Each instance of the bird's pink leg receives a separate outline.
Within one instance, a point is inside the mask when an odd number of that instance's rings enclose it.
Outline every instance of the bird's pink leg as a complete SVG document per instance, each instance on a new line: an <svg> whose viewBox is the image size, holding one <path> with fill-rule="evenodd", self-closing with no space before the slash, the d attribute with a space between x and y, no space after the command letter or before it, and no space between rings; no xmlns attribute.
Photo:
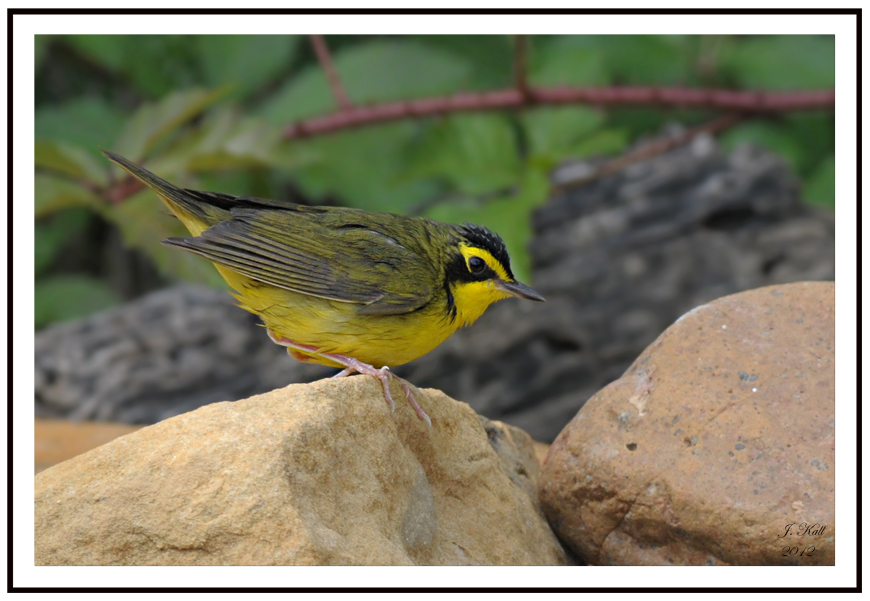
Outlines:
<svg viewBox="0 0 870 601"><path fill-rule="evenodd" d="M414 394L409 383L391 372L387 365L379 369L351 357L335 353L321 353L317 351L317 347L297 343L287 338L275 336L271 331L267 330L269 337L277 344L298 351L326 358L346 367L333 377L343 377L356 372L378 378L382 384L384 395L386 400L393 410L394 404L390 388L391 379L397 380L419 419L424 420L431 428L431 420L417 402Z"/></svg>

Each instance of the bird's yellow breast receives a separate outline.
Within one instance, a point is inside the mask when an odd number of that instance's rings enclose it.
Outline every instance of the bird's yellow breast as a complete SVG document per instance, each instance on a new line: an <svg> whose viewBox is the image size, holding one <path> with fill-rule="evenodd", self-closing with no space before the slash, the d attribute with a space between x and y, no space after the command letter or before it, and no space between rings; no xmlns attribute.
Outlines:
<svg viewBox="0 0 870 601"><path fill-rule="evenodd" d="M446 296L411 313L396 315L367 315L358 313L359 305L305 295L258 282L216 264L221 274L234 289L240 307L260 316L268 329L276 336L287 338L299 344L317 348L311 354L300 352L290 353L298 359L335 367L341 366L322 357L317 357L315 353L335 353L351 357L374 366L398 366L409 362L433 350L457 330L477 318L484 311L458 311L455 319L446 310ZM458 310L463 306L464 296L457 303Z"/></svg>

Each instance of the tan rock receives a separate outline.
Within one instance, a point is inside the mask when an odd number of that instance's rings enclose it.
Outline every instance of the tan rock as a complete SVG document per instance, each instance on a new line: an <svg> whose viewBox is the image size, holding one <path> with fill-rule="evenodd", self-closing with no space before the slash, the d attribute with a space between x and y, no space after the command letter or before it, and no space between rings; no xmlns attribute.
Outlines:
<svg viewBox="0 0 870 601"><path fill-rule="evenodd" d="M548 452L551 445L546 443L543 443L535 441L534 446L535 454L540 464L543 464Z"/></svg>
<svg viewBox="0 0 870 601"><path fill-rule="evenodd" d="M72 422L64 420L57 420L35 419L35 472L37 473L57 463L71 458L111 441L118 437L139 430L141 426L112 423L92 422Z"/></svg>
<svg viewBox="0 0 870 601"><path fill-rule="evenodd" d="M467 406L433 390L421 390L419 401L433 420L431 429L402 401L391 415L378 382L365 375L289 387L240 401L213 404L144 428L36 475L35 561L37 565L328 565L565 564L566 556L539 509L536 492L539 467L531 438L519 429L483 419Z"/></svg>
<svg viewBox="0 0 870 601"><path fill-rule="evenodd" d="M588 401L553 444L542 469L541 498L547 517L562 541L593 564L834 565L834 283L806 282L758 289L718 299L683 316L648 347L623 376Z"/></svg>

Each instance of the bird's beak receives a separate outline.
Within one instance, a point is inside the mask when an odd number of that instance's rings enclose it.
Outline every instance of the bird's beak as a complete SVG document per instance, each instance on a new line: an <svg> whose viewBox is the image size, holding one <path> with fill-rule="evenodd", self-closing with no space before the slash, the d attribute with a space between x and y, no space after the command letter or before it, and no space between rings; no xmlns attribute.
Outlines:
<svg viewBox="0 0 870 601"><path fill-rule="evenodd" d="M494 284L496 288L516 297L537 301L545 301L545 298L531 288L519 282L510 282L498 281Z"/></svg>

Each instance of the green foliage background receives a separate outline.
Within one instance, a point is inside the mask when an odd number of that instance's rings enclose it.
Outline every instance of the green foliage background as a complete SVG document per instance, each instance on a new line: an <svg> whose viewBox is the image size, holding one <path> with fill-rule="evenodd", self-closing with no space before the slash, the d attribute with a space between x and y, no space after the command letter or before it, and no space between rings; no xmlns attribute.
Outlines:
<svg viewBox="0 0 870 601"><path fill-rule="evenodd" d="M105 194L122 176L99 152L103 148L114 150L179 185L317 204L339 204L375 210L424 215L450 222L474 221L490 227L505 237L520 279L530 280L526 245L531 235L529 215L548 195L548 171L564 160L619 153L639 137L657 132L668 120L697 125L714 117L710 112L632 108L605 111L584 106L543 107L521 112L479 112L385 124L302 140L284 141L282 131L296 120L333 111L335 102L307 39L299 36L70 36L36 37L36 199L36 327L94 312L176 279L224 285L210 263L158 244L168 236L187 234L153 194L143 191L115 203ZM531 36L527 66L532 85L671 85L769 90L834 87L834 36ZM513 39L507 36L332 36L327 39L338 72L352 101L359 104L504 88L512 84ZM834 210L833 111L800 113L749 121L724 134L725 148L746 142L761 144L784 156L803 180L806 200Z"/></svg>

